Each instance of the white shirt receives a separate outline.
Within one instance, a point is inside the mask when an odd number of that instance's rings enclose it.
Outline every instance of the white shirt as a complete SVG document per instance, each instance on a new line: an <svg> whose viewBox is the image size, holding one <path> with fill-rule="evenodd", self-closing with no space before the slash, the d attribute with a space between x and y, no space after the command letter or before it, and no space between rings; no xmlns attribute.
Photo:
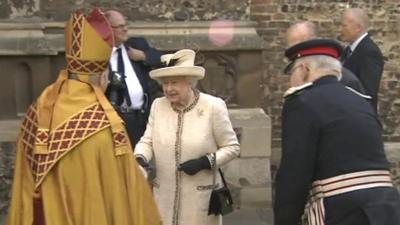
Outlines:
<svg viewBox="0 0 400 225"><path fill-rule="evenodd" d="M143 96L144 94L143 89L130 61L126 48L122 44L117 48L113 48L110 60L111 71L117 71L118 59L118 51L117 53L118 48L122 49L122 56L124 64L124 69L126 78L125 79L127 86L131 102L131 106L128 108L136 109L140 109L142 106L144 102ZM126 103L125 98L124 101L123 106L124 106L128 107Z"/></svg>
<svg viewBox="0 0 400 225"><path fill-rule="evenodd" d="M367 31L366 33L365 33L362 35L352 43L351 42L350 48L353 53L354 51L358 45L362 40L362 39L368 35Z"/></svg>

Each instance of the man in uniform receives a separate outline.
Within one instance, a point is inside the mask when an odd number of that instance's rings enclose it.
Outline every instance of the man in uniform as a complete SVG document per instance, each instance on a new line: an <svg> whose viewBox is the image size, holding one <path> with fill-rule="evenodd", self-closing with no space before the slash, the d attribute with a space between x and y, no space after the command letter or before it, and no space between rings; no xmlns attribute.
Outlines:
<svg viewBox="0 0 400 225"><path fill-rule="evenodd" d="M294 24L289 27L286 33L286 39L287 49L299 43L309 40L318 38L318 32L316 26L313 22L307 21L301 21ZM344 85L364 95L366 99L370 100L372 98L366 94L365 89L359 79L349 70L343 67L342 67L340 79L340 82Z"/></svg>
<svg viewBox="0 0 400 225"><path fill-rule="evenodd" d="M400 200L398 192L393 186L389 172L389 165L385 155L382 137L382 129L374 111L367 101L359 95L338 82L341 66L338 60L342 47L334 40L319 39L302 42L287 49L285 53L291 62L289 71L291 88L286 92L282 118L282 157L276 180L276 193L274 205L274 225L296 225L301 223L303 212L310 225L400 225Z"/></svg>
<svg viewBox="0 0 400 225"><path fill-rule="evenodd" d="M107 78L107 66L114 41L111 27L100 10L95 9L87 17L75 12L65 26L65 51L67 62L67 69L61 71L57 81L50 85L29 108L25 116L17 143L16 160L10 207L8 213L8 225L50 225L54 224L65 225L161 225L160 218L151 192L134 159L130 143L121 119L107 100L104 94Z"/></svg>

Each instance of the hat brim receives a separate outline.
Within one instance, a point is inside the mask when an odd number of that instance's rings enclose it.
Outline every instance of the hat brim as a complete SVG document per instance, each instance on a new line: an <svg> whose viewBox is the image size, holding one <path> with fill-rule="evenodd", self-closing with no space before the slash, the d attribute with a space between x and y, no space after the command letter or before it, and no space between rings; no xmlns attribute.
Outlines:
<svg viewBox="0 0 400 225"><path fill-rule="evenodd" d="M179 66L175 67L168 67L157 69L150 71L149 76L153 79L159 81L163 78L170 77L181 76L185 76L192 77L198 80L200 80L204 78L205 70L203 67L197 66Z"/></svg>
<svg viewBox="0 0 400 225"><path fill-rule="evenodd" d="M290 75L290 72L292 69L296 60L304 57L316 55L325 55L337 59L339 58L342 52L342 46L337 41L329 39L310 39L312 40L305 41L297 44L285 50L285 56L289 59L289 63L285 67L283 70L284 75Z"/></svg>
<svg viewBox="0 0 400 225"><path fill-rule="evenodd" d="M339 58L332 55L332 51L327 52L326 50L324 51L318 50L310 51L307 53L303 52L302 54L301 51L308 50L315 48L315 49L322 48L328 48L336 51L335 54L336 55L340 56L343 50L343 49L339 42L329 39L310 39L312 40L305 41L297 44L285 50L285 55L289 60L293 60L302 57L313 55L325 55L330 56L334 58Z"/></svg>

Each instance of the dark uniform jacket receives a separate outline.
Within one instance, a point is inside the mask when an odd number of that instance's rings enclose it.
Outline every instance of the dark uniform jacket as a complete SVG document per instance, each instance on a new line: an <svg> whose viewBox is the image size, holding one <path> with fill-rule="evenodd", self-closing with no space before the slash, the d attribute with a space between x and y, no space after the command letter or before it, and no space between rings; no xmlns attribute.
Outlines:
<svg viewBox="0 0 400 225"><path fill-rule="evenodd" d="M368 170L387 170L389 166L384 152L381 126L373 110L368 101L338 82L335 76L329 75L316 80L313 84L287 96L283 107L282 124L282 157L276 180L276 192L274 206L274 213L275 225L296 225L300 222L305 206L310 186L313 181L353 172ZM374 189L361 190L330 197L324 200L326 212L326 225L364 224L367 219L372 224L387 225L400 224L400 201L397 191L393 188L372 188Z"/></svg>
<svg viewBox="0 0 400 225"><path fill-rule="evenodd" d="M379 87L384 65L383 57L381 52L377 45L372 41L369 35L365 36L350 55L351 56L344 61L343 66L353 72L358 78L361 82L365 89L367 95L372 97L371 103L376 112L377 110L377 103Z"/></svg>
<svg viewBox="0 0 400 225"><path fill-rule="evenodd" d="M360 93L364 95L368 95L366 92L364 87L360 81L354 73L347 69L343 67L341 73L342 71L342 77L340 81L342 84L355 90Z"/></svg>

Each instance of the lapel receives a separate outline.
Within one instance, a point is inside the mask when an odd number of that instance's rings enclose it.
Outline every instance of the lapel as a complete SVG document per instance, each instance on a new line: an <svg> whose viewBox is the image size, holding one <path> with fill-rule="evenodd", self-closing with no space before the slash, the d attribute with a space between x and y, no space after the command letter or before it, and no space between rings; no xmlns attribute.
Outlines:
<svg viewBox="0 0 400 225"><path fill-rule="evenodd" d="M351 69L353 65L355 65L356 64L360 54L363 54L363 52L366 47L367 44L368 46L369 39L370 41L369 34L366 35L356 47L350 56L344 63L343 65L347 68Z"/></svg>
<svg viewBox="0 0 400 225"><path fill-rule="evenodd" d="M144 92L147 92L147 86L145 78L145 74L141 65L139 62L136 62L132 60L129 60L130 63L133 68L140 83L142 87ZM126 44L124 44L124 46L127 52L129 46Z"/></svg>
<svg viewBox="0 0 400 225"><path fill-rule="evenodd" d="M368 44L370 40L369 34L363 38L356 47L353 52L350 58L353 58L354 55L354 58L357 58L358 55L361 54Z"/></svg>

